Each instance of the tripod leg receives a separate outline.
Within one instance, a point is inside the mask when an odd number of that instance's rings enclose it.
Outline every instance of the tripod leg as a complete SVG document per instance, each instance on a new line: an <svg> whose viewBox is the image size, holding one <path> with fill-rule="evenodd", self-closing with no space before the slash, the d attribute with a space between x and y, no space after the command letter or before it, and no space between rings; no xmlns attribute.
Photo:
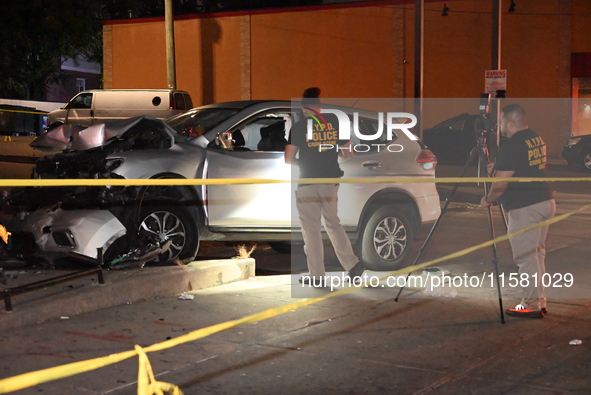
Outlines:
<svg viewBox="0 0 591 395"><path fill-rule="evenodd" d="M426 247L430 241L432 236L433 235L449 205L455 195L459 185L459 183L456 183L449 196L446 200L444 207L443 207L439 216L429 232L425 240L419 250L418 254L413 262L411 266L415 266L420 259ZM460 174L459 177L463 177L465 173L470 166L474 159L478 158L479 154L478 147L474 147L471 151L468 159L464 165ZM405 287L404 288L404 284L399 290L398 294L394 300L397 302L399 298ZM408 273L406 278L405 285L407 283L411 273Z"/></svg>
<svg viewBox="0 0 591 395"><path fill-rule="evenodd" d="M495 273L499 304L500 309L501 323L505 323L504 315L504 311L501 292L499 276L499 269L497 253L496 244L492 244L493 258L492 260L494 265ZM488 211L489 223L491 235L491 239L495 239L495 235L494 226L492 212L492 206L488 206Z"/></svg>
<svg viewBox="0 0 591 395"><path fill-rule="evenodd" d="M496 282L498 294L499 305L500 309L501 323L505 324L504 313L500 284L499 275L498 258L497 253L496 244L492 243L492 251L493 257L492 259L495 271ZM488 215L489 227L491 236L491 240L495 240L494 220L493 222L492 206L487 207ZM488 157L487 153L483 150L480 157L480 162L488 162ZM488 194L488 187L486 183L484 183L484 192L486 197Z"/></svg>
<svg viewBox="0 0 591 395"><path fill-rule="evenodd" d="M505 228L506 232L508 229L508 227L507 216L503 206L500 204L499 203L499 208L501 215Z"/></svg>

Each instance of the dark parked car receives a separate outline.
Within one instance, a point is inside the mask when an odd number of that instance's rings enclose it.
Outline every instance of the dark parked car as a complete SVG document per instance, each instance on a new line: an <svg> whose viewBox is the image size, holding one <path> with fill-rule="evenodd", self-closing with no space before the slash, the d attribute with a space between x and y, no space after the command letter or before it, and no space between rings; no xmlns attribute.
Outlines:
<svg viewBox="0 0 591 395"><path fill-rule="evenodd" d="M581 166L588 171L591 171L591 134L587 135L581 135L570 138L564 147L561 155L568 161L569 165L576 166Z"/></svg>
<svg viewBox="0 0 591 395"><path fill-rule="evenodd" d="M465 113L458 116L451 118L440 123L429 129L423 130L423 141L427 146L436 156L439 164L448 165L461 165L465 164L469 157L471 149L477 144L477 133L476 129L482 130L486 125L485 119L480 115L474 115ZM485 132L485 135L491 154L496 152L496 136L490 124Z"/></svg>

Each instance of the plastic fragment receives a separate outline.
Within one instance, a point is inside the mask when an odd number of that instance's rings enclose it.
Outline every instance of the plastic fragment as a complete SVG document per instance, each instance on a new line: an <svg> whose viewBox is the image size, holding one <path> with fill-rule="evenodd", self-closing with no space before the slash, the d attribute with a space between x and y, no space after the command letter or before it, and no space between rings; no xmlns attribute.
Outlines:
<svg viewBox="0 0 591 395"><path fill-rule="evenodd" d="M455 298L458 294L457 288L450 286L434 286L428 285L423 291L423 295L438 297L446 297Z"/></svg>

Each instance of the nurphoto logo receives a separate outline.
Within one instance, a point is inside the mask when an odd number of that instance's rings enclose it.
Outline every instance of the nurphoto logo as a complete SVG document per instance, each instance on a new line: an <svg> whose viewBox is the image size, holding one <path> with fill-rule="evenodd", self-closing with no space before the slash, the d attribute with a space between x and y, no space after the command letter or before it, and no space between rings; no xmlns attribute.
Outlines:
<svg viewBox="0 0 591 395"><path fill-rule="evenodd" d="M335 148L338 150L343 148L337 145L337 140L351 140L351 121L349 117L345 112L335 109L323 109L319 112L312 111L321 117L320 118L311 113L311 117L307 122L307 140L318 142L319 151L325 151ZM385 141L392 141L395 130L401 131L411 140L419 139L409 130L417 124L417 119L414 114L402 112L398 112L378 113L378 130L373 134L367 134L361 133L359 125L359 113L353 112L353 133L360 141L367 142L371 142L380 139L385 131L387 140ZM378 152L381 147L386 147L389 152L402 152L403 146L399 144L356 144L349 148L359 152L367 152L373 147L377 147ZM336 116L338 123L338 129L336 129L329 123L325 121L321 114L332 114ZM405 122L401 123L401 120L410 120L410 122Z"/></svg>

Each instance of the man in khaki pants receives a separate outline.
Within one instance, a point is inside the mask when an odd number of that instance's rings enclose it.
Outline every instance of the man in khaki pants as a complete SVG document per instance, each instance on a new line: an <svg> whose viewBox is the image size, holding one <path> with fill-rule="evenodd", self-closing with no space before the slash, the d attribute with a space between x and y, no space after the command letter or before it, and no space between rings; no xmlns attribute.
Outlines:
<svg viewBox="0 0 591 395"><path fill-rule="evenodd" d="M358 259L354 252L349 239L339 220L337 210L339 184L299 184L296 193L296 204L302 228L309 274L300 278L301 283L316 286L326 285L323 242L321 234L321 218L324 218L325 228L341 265L349 272L349 278L353 280L363 274L365 267ZM339 156L346 160L353 156L351 141L338 141L338 120L331 114L321 114L320 88L309 88L304 92L302 102L307 115L305 119L293 125L285 152L285 163L299 166L301 178L341 178L343 173L338 163ZM307 131L309 115L314 119L312 126L313 134L309 140ZM332 145L332 149L322 148Z"/></svg>
<svg viewBox="0 0 591 395"><path fill-rule="evenodd" d="M499 178L520 177L546 177L546 147L544 142L535 132L528 128L524 109L516 103L503 108L500 123L501 133L508 138L501 148L494 164L489 164L489 174ZM519 268L518 279L523 292L521 302L514 308L506 310L507 315L526 318L541 318L547 313L546 300L544 293L543 279L545 272L545 241L549 226L544 226L515 236L510 239L514 261ZM555 213L555 204L548 182L536 182L520 183L498 182L493 184L487 196L482 197L481 206L488 207L497 199L508 212L508 234L530 227L553 217Z"/></svg>

